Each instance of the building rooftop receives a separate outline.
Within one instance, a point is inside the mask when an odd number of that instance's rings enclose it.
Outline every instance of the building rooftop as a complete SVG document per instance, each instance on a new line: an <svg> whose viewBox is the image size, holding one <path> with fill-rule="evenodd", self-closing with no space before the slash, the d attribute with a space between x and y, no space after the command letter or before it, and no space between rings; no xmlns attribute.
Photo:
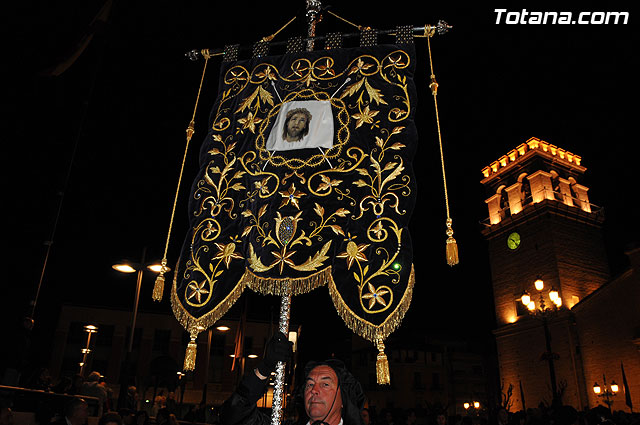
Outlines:
<svg viewBox="0 0 640 425"><path fill-rule="evenodd" d="M587 169L581 165L582 157L535 137L532 137L506 154L502 156L488 166L484 167L481 171L484 177L481 183L484 183L508 169L513 164L517 162L521 162L524 158L532 155L539 154L546 156L550 159L582 173Z"/></svg>

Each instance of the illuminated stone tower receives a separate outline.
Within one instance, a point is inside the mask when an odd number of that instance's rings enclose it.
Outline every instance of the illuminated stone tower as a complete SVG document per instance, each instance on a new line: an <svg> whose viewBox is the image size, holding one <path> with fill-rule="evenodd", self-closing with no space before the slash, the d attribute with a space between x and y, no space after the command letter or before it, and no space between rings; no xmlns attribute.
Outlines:
<svg viewBox="0 0 640 425"><path fill-rule="evenodd" d="M537 406L540 401L551 403L554 386L564 403L579 407L585 406L587 395L578 339L570 308L609 280L609 272L601 228L604 216L601 210L589 202L588 188L579 183L586 169L581 164L581 157L536 138L531 138L482 170L489 216L482 232L488 243L497 323L496 336L501 378L506 392L509 386L513 386L513 410ZM537 304L541 295L546 299L546 306L553 305L547 296L552 287L560 297L559 308L543 320L533 315L521 301L526 292ZM544 281L544 289L538 292L533 285L538 278Z"/></svg>

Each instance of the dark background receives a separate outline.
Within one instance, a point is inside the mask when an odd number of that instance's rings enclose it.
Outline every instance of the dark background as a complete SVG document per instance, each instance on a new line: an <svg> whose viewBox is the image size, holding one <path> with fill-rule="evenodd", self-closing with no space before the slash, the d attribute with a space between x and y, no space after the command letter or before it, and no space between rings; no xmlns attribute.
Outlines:
<svg viewBox="0 0 640 425"><path fill-rule="evenodd" d="M35 340L45 349L49 343L61 303L76 303L132 310L136 277L113 272L110 265L123 258L138 260L145 245L148 258L162 258L185 141L185 130L191 118L203 64L185 59L186 51L235 44L247 46L275 32L295 15L300 16L273 41L306 34L303 1L255 2L114 2L107 24L97 32L82 55L61 76L46 75L87 31L102 2L92 0L64 3L22 2L3 18L9 41L3 66L7 109L2 122L5 139L4 172L5 246L2 300L3 326L13 326L23 314L30 314L29 301L34 298L47 252L46 245L57 225L35 313ZM411 226L416 274L414 300L401 329L488 339L494 322L488 252L480 234L481 222L488 216L479 170L534 136L581 156L587 169L583 182L589 189L591 202L606 209L605 238L614 276L628 266L624 251L626 245L640 240L637 219L637 87L636 72L637 40L634 10L608 3L607 10L631 12L628 25L497 25L494 9L502 5L461 7L405 2L384 3L374 7L362 2L338 2L330 9L351 22L384 30L400 25L422 26L443 19L454 27L449 33L432 39L434 69L440 87L438 99L451 211L462 263L452 268L445 263L445 209L433 101L428 88L429 70L426 39L416 39L419 144L414 163L419 195ZM169 264L175 263L187 226L186 198L197 167L197 152L207 129L208 114L217 93L219 57L210 60L196 117L196 131L188 155L169 250ZM292 319L312 335L324 328L317 352L341 350L346 329L336 314L325 288L294 299ZM250 318L267 320L278 313L278 298L249 295ZM153 277L147 274L142 287L141 310L171 312L166 289L162 303L150 302ZM319 35L337 31L352 33L358 30L325 13L317 29ZM557 5L553 8L529 7L528 11L596 11L603 10ZM43 349L38 356L45 361L49 353ZM523 6L509 6L508 11L521 11ZM379 42L394 40L380 36Z"/></svg>

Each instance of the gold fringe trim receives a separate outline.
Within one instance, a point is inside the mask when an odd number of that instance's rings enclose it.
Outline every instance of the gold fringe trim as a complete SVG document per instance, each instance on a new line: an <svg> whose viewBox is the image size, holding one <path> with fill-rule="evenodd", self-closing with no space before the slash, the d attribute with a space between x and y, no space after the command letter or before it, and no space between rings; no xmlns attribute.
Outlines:
<svg viewBox="0 0 640 425"><path fill-rule="evenodd" d="M183 370L187 371L193 371L195 368L195 363L197 351L197 344L193 335L192 335L191 339L187 346L185 354Z"/></svg>
<svg viewBox="0 0 640 425"><path fill-rule="evenodd" d="M224 316L240 297L247 286L258 293L282 296L286 294L285 283L290 281L291 289L291 295L300 295L322 286L333 279L330 266L305 278L289 279L281 279L261 278L247 269L234 288L214 309L199 318L192 316L182 304L177 296L177 272L174 277L171 293L171 304L174 315L178 321L187 331L196 336L201 332L207 329ZM179 262L175 269L179 270Z"/></svg>
<svg viewBox="0 0 640 425"><path fill-rule="evenodd" d="M240 283L247 286L254 291L262 294L283 296L289 294L287 283L290 285L290 294L295 296L307 293L315 289L326 285L326 283L332 280L331 265L324 269L304 278L263 278L256 275L247 268L240 282Z"/></svg>
<svg viewBox="0 0 640 425"><path fill-rule="evenodd" d="M405 293L393 312L390 313L385 321L379 325L374 324L357 316L346 304L337 290L333 277L329 282L329 290L334 306L338 313L349 329L358 335L372 342L376 342L379 339L383 341L399 326L410 305L415 279L415 273L413 263Z"/></svg>
<svg viewBox="0 0 640 425"><path fill-rule="evenodd" d="M175 272L171 293L171 304L174 315L180 324L195 338L201 332L209 328L223 316L235 303L240 298L245 288L242 277L240 280L229 294L213 309L200 318L194 317L184 308L177 295L177 272ZM175 270L179 270L179 260Z"/></svg>

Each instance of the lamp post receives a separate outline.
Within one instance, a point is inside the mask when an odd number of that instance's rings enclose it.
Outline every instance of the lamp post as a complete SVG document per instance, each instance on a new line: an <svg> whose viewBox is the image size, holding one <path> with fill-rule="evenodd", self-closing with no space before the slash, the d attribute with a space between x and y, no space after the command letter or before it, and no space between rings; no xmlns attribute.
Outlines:
<svg viewBox="0 0 640 425"><path fill-rule="evenodd" d="M604 402L608 407L610 411L613 401L611 398L616 396L619 390L619 386L613 380L609 386L607 386L606 376L603 373L603 385L602 387L596 382L593 387L593 390L596 396L604 398Z"/></svg>
<svg viewBox="0 0 640 425"><path fill-rule="evenodd" d="M119 395L118 400L118 407L124 407L124 401L126 397L128 383L127 378L130 366L133 343L139 303L142 280L145 269L157 273L164 269L165 273L169 268L158 263L146 263L146 246L142 252L140 263L133 263L126 260L111 266L115 270L124 273L137 273L137 277L135 294L131 322L130 334L125 359L125 363L121 374Z"/></svg>
<svg viewBox="0 0 640 425"><path fill-rule="evenodd" d="M98 332L98 327L94 325L89 324L84 326L84 330L88 333L87 337L86 346L81 351L83 355L82 362L80 362L80 375L84 376L84 368L86 364L88 355L91 352L90 347L91 335Z"/></svg>
<svg viewBox="0 0 640 425"><path fill-rule="evenodd" d="M143 251L140 263L132 263L127 261L123 261L112 266L113 269L123 273L137 273L136 292L135 290L134 305L132 315L130 336L128 346L129 354L132 350L134 333L137 316L143 274L146 269L155 273L160 273L163 267L165 272L170 270L169 268L158 263L152 263L146 264L146 247Z"/></svg>
<svg viewBox="0 0 640 425"><path fill-rule="evenodd" d="M548 324L549 317L557 313L558 309L562 306L562 300L558 292L553 287L546 292L544 282L539 276L533 284L539 295L537 304L526 291L522 294L521 301L527 308L530 314L534 317L541 320L543 324L546 350L545 355L548 365L552 394L552 406L558 406L562 403L557 388L554 359L554 354L551 348L551 337ZM545 291L549 301L545 301Z"/></svg>
<svg viewBox="0 0 640 425"><path fill-rule="evenodd" d="M180 388L180 398L179 405L182 406L183 404L185 387L185 383L183 379L185 375L186 374L181 371L177 371L176 373L177 377L177 387Z"/></svg>
<svg viewBox="0 0 640 425"><path fill-rule="evenodd" d="M202 398L201 402L206 405L207 392L209 375L210 361L212 343L213 329L209 328L207 335L207 348L205 356L205 362L203 370L204 377L204 381L202 393ZM215 328L219 333L224 333L230 330L229 326L224 325L220 325ZM183 394L184 392L184 382L183 384ZM182 372L178 372L179 374ZM181 375L184 376L184 374Z"/></svg>
<svg viewBox="0 0 640 425"><path fill-rule="evenodd" d="M293 344L292 348L293 352L292 363L291 361L289 365L290 371L290 389L296 388L296 383L295 378L297 373L298 359L298 341L300 337L301 331L301 326L298 326L297 330L288 332L288 340ZM287 396L287 397L292 398L291 390Z"/></svg>

